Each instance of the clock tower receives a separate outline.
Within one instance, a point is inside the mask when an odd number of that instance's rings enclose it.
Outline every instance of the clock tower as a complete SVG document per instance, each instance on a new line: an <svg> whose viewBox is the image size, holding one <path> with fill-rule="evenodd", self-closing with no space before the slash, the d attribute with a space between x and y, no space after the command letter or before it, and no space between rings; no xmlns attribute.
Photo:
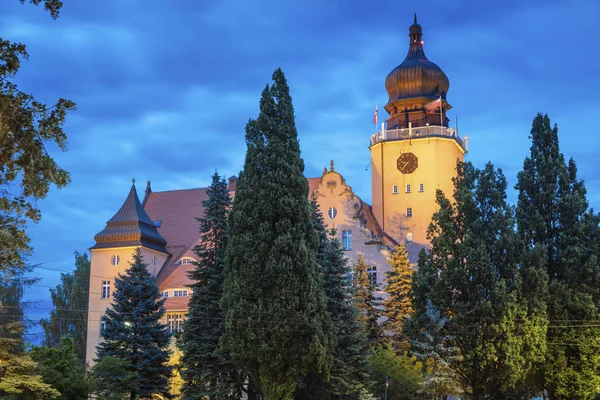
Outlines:
<svg viewBox="0 0 600 400"><path fill-rule="evenodd" d="M456 162L463 161L467 148L467 138L461 139L455 129L449 128L446 113L451 107L446 98L449 87L448 77L437 65L427 59L423 50L422 29L414 15L414 22L409 29L409 47L407 56L402 63L389 73L385 83L389 98L385 108L389 115L387 127L371 137L370 142L372 173L372 194L373 212L383 231L397 241L407 245L411 261L415 262L419 248L428 245L426 231L436 207L435 194L439 188L449 197L453 192L452 178L456 175Z"/></svg>

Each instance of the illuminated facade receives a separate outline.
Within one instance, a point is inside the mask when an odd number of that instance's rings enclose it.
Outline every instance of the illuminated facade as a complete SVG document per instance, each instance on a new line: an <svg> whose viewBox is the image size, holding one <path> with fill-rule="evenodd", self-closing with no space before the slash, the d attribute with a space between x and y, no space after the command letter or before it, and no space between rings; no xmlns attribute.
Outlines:
<svg viewBox="0 0 600 400"><path fill-rule="evenodd" d="M390 116L379 132L370 137L369 145L372 171L372 207L356 196L341 174L335 170L333 160L319 178L309 178L309 198L316 198L328 226L335 228L351 265L360 253L371 266L369 277L381 287L388 269L387 258L397 244L405 243L411 261L415 262L420 249L427 245L426 230L436 206L435 192L438 188L449 194L453 192L452 178L455 174L456 161L462 160L467 150L467 141L460 138L455 130L449 127L446 112L451 107L446 98L450 82L440 68L426 58L423 50L422 31L416 17L409 30L409 50L405 60L388 75L385 85L390 99L384 108ZM194 266L190 262L197 258L193 250L199 239L197 217L204 216L202 201L207 199L206 188L158 192L153 192L148 181L143 200L139 200L134 185L122 207L95 238L96 244L92 247L87 348L87 361L92 364L100 340L100 318L110 304L115 277L129 265L135 247L141 247L146 262L166 302L167 313L163 322L175 331L180 329L188 307L190 281L187 274ZM236 178L229 178L229 194L235 196Z"/></svg>

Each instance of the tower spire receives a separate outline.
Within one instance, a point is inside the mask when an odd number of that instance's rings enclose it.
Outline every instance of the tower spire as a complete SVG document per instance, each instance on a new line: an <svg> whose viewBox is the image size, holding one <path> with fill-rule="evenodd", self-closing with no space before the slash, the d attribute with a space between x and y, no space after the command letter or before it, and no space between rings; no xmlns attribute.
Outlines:
<svg viewBox="0 0 600 400"><path fill-rule="evenodd" d="M417 24L417 14L415 11L414 16L414 24Z"/></svg>

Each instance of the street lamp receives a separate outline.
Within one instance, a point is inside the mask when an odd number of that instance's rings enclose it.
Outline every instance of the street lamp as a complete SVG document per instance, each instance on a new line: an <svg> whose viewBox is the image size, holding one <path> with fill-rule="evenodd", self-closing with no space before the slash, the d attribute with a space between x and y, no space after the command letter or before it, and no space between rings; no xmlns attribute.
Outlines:
<svg viewBox="0 0 600 400"><path fill-rule="evenodd" d="M387 400L387 394L389 383L389 378L387 375L385 378L385 387L384 400Z"/></svg>

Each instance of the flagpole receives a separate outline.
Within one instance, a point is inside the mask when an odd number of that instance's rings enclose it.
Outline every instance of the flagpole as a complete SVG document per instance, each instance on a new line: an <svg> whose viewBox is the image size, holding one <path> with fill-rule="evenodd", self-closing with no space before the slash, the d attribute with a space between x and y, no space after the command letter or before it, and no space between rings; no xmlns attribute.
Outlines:
<svg viewBox="0 0 600 400"><path fill-rule="evenodd" d="M375 123L377 129L378 121L378 105L376 102L376 108L375 119Z"/></svg>

